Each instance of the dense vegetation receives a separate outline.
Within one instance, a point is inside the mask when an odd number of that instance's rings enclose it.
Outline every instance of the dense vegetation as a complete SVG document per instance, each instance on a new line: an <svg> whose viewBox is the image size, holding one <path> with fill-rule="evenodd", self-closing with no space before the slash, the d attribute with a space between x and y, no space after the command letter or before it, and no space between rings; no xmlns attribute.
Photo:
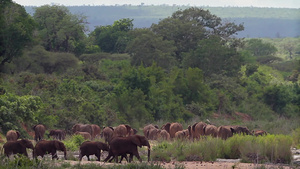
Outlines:
<svg viewBox="0 0 300 169"><path fill-rule="evenodd" d="M1 6L0 25L0 63L1 76L0 87L0 126L3 133L11 129L19 129L24 137L28 136L24 129L38 123L43 123L49 128L62 128L68 130L76 123L93 123L102 126L111 126L122 123L128 123L137 129L148 123L162 123L162 121L178 121L186 125L196 120L209 118L217 125L222 125L230 123L244 123L239 118L235 118L236 112L241 112L249 115L254 120L246 124L250 129L262 128L272 133L290 133L299 126L300 98L299 78L300 66L299 56L300 52L299 43L299 38L271 39L237 39L232 36L244 29L243 25L225 21L206 10L194 7L176 11L169 17L165 18L148 28L134 28L133 20L129 18L117 20L111 25L98 25L90 34L86 35L86 16L71 14L66 7L53 5L38 7L32 17L26 13L23 7L8 0ZM234 122L224 120L226 116Z"/></svg>
<svg viewBox="0 0 300 169"><path fill-rule="evenodd" d="M248 37L252 38L265 37L273 38L286 37L296 37L300 35L299 28L299 15L300 17L299 9L281 8L267 8L245 7L212 7L202 6L201 8L208 10L213 14L218 16L225 20L238 24L243 23L245 28L245 30L238 32L238 37ZM104 25L111 25L115 21L124 18L129 18L133 19L134 27L139 28L150 27L153 23L157 23L162 19L169 17L175 12L180 9L184 10L189 8L192 6L179 6L175 5L171 6L165 5L155 6L139 5L141 6L124 5L122 6L117 5L113 6L69 6L67 7L72 13L79 14L83 13L87 16L88 26L91 31L93 30L95 26ZM33 14L35 7L29 6L24 7L28 13Z"/></svg>

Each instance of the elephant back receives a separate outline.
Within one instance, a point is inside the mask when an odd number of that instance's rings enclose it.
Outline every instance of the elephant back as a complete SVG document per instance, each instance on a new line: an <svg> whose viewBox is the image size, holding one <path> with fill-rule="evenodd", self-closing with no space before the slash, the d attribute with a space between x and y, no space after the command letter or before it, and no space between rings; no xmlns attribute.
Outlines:
<svg viewBox="0 0 300 169"><path fill-rule="evenodd" d="M118 126L114 129L114 137L125 137L129 135L130 134L130 130L133 129L128 125L122 124Z"/></svg>
<svg viewBox="0 0 300 169"><path fill-rule="evenodd" d="M204 134L207 136L217 137L218 128L214 125L209 124L205 126L204 129Z"/></svg>
<svg viewBox="0 0 300 169"><path fill-rule="evenodd" d="M175 133L179 131L182 131L183 129L182 124L178 123L172 123L170 127L170 137L173 138L175 137Z"/></svg>
<svg viewBox="0 0 300 169"><path fill-rule="evenodd" d="M199 123L195 123L192 127L193 133L193 138L196 139L194 138L198 139L202 136L204 136L205 132L204 134L204 129L207 124L203 122L197 122Z"/></svg>
<svg viewBox="0 0 300 169"><path fill-rule="evenodd" d="M233 136L233 135L232 131L231 126L220 126L219 128L218 126L217 133L217 137L218 137L225 140L226 139Z"/></svg>
<svg viewBox="0 0 300 169"><path fill-rule="evenodd" d="M18 131L13 130L9 130L6 134L6 140L9 141L17 141L17 139L18 139L20 135Z"/></svg>
<svg viewBox="0 0 300 169"><path fill-rule="evenodd" d="M93 130L92 138L95 139L95 138L100 136L101 130L100 126L99 126L95 124L90 125L92 126Z"/></svg>

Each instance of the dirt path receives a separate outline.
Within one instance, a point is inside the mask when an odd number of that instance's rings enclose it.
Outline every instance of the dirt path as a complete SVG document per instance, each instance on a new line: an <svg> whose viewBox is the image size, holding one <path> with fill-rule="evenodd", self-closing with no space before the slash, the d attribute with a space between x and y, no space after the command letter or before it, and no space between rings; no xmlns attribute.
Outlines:
<svg viewBox="0 0 300 169"><path fill-rule="evenodd" d="M185 169L234 169L252 169L260 167L276 169L290 169L291 167L285 165L265 164L253 164L249 163L231 162L226 162L222 161L214 162L196 162L198 161L192 162L188 161L182 162L174 162L176 161L168 163L160 162L154 162L154 164L158 164L162 166L167 169L172 169L176 167L177 166L184 166ZM112 165L110 166L117 165L123 165L127 163L125 161L121 164L111 163L107 163L95 161L85 161L85 160L80 162L81 165L93 163L93 164L97 164L101 166L107 166ZM72 165L76 165L80 163L77 161L66 160L63 162L69 163Z"/></svg>

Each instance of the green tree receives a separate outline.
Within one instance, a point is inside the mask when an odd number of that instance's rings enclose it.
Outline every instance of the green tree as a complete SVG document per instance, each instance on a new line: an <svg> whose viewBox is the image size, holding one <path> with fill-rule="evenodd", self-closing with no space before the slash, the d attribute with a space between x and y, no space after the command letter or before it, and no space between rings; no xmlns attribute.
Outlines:
<svg viewBox="0 0 300 169"><path fill-rule="evenodd" d="M99 46L103 52L116 53L124 53L125 51L126 46L130 39L128 35L128 32L133 29L133 26L132 19L126 18L128 19L122 19L115 21L112 25L104 26L100 26L96 27L94 31L89 36L94 37L95 41L95 45Z"/></svg>
<svg viewBox="0 0 300 169"><path fill-rule="evenodd" d="M240 68L243 63L243 59L239 53L237 52L235 48L230 47L223 43L219 36L215 36L207 39L200 40L198 44L196 49L185 54L182 65L187 68L190 67L197 67L203 70L204 77L208 77L214 74L221 74L229 76L236 76L240 70Z"/></svg>
<svg viewBox="0 0 300 169"><path fill-rule="evenodd" d="M47 51L64 52L78 52L77 55L82 54L82 49L78 48L84 48L82 42L85 38L85 34L86 26L85 28L86 20L86 16L75 15L71 14L69 10L63 6L52 5L54 6L46 5L36 8L34 15L34 20L38 23L39 35L43 45Z"/></svg>
<svg viewBox="0 0 300 169"><path fill-rule="evenodd" d="M5 133L9 130L13 129L18 130L22 132L22 134L25 134L25 131L23 129L21 124L34 124L41 120L38 115L41 110L42 106L42 102L40 98L41 97L27 95L23 96L19 96L7 93L3 95L0 95L0 127L3 131Z"/></svg>
<svg viewBox="0 0 300 169"><path fill-rule="evenodd" d="M26 13L25 9L21 5L14 3L10 0L2 0L0 7L0 72L2 72L5 63L9 63L16 57L20 56L23 49L32 41L33 37L33 32L36 25L34 21L30 15Z"/></svg>
<svg viewBox="0 0 300 169"><path fill-rule="evenodd" d="M188 52L196 48L199 40L206 39L210 38L211 35L218 36L226 42L230 42L234 46L238 44L236 40L232 40L231 36L244 29L242 25L237 25L233 23L229 22L222 22L221 18L216 16L212 14L207 10L199 8L192 7L184 10L179 10L173 13L172 16L162 20L157 24L153 24L150 29L157 34L162 36L164 40L170 40L175 42L175 46L177 47L176 54L177 59L180 61L182 60L182 52Z"/></svg>
<svg viewBox="0 0 300 169"><path fill-rule="evenodd" d="M132 30L131 35L135 37L134 38L128 45L126 50L130 55L132 57L131 61L132 65L136 65L137 66L141 64L142 64L147 67L152 65L154 61L155 62L156 62L158 66L160 66L166 69L168 69L175 65L176 62L175 53L174 54L175 49L173 41L163 40L164 39L160 36L154 34L154 33L147 29L141 29L133 31Z"/></svg>
<svg viewBox="0 0 300 169"><path fill-rule="evenodd" d="M251 52L253 56L272 56L277 52L277 48L273 45L269 43L265 42L264 42L260 39L250 39L246 41L245 49Z"/></svg>

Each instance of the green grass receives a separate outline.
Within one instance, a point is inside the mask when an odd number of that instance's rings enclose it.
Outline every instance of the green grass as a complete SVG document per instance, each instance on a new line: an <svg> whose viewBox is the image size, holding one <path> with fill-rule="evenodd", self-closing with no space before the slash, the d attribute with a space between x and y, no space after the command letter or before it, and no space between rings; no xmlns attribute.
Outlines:
<svg viewBox="0 0 300 169"><path fill-rule="evenodd" d="M184 161L214 161L218 158L235 159L239 158L242 159L242 162L259 163L269 162L274 163L284 163L289 164L292 159L292 155L290 149L292 145L293 141L292 136L280 135L273 135L261 136L257 137L251 136L234 135L234 136L230 138L225 141L220 139L208 137L208 138L193 142L184 142L180 141L168 142L162 142L157 145L153 147L152 156L152 161L169 161L173 160Z"/></svg>

